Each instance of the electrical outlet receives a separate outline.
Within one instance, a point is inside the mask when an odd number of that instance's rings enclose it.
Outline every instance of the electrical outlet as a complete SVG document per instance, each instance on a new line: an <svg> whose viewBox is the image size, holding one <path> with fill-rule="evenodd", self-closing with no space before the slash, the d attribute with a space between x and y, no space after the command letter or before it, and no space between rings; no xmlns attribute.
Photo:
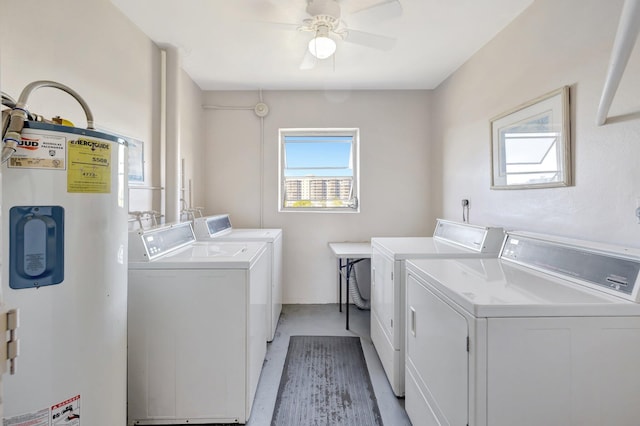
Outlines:
<svg viewBox="0 0 640 426"><path fill-rule="evenodd" d="M461 204L464 208L465 207L469 206L469 200L467 199L463 199L461 200Z"/></svg>

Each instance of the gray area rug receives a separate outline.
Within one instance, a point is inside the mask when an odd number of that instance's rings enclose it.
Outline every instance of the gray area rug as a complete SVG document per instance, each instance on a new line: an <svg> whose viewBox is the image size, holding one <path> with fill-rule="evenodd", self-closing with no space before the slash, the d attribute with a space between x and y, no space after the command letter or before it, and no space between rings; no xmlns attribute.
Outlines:
<svg viewBox="0 0 640 426"><path fill-rule="evenodd" d="M319 336L291 336L271 424L273 426L323 426L327 425L364 426L382 426L382 422L366 364L359 337Z"/></svg>

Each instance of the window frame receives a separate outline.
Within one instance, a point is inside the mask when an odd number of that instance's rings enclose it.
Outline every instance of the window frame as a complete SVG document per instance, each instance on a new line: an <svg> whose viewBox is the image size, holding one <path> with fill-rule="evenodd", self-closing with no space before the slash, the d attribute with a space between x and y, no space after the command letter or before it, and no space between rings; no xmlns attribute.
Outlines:
<svg viewBox="0 0 640 426"><path fill-rule="evenodd" d="M279 149L278 158L278 212L288 213L293 212L322 213L360 213L360 178L359 173L360 169L359 128L280 128L278 136L278 145ZM286 190L285 165L285 138L288 136L349 136L352 138L351 143L351 153L353 165L352 185L353 197L355 201L354 205L342 207L284 207Z"/></svg>

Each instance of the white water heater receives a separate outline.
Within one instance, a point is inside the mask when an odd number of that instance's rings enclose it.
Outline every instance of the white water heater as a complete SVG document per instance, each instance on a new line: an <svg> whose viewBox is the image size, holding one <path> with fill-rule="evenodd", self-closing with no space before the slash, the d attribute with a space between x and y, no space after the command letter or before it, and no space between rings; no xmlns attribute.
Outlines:
<svg viewBox="0 0 640 426"><path fill-rule="evenodd" d="M126 425L127 260L127 216L128 206L126 141L98 131L26 120L14 153L2 167L2 291L6 305L20 310L19 338L20 348L15 374L4 378L4 424L115 426Z"/></svg>

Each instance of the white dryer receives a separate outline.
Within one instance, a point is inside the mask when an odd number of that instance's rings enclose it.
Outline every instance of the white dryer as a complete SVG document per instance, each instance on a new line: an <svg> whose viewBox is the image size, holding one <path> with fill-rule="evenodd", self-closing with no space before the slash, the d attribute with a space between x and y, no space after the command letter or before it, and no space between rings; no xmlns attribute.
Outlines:
<svg viewBox="0 0 640 426"><path fill-rule="evenodd" d="M128 341L128 424L176 424L245 423L249 418L266 351L267 327L265 320L270 266L264 242L220 242L216 244L196 242L190 222L129 233Z"/></svg>
<svg viewBox="0 0 640 426"><path fill-rule="evenodd" d="M221 214L212 216L195 218L193 223L196 237L199 241L210 241L263 242L267 244L267 255L270 259L271 267L271 276L268 297L267 322L269 329L267 334L269 343L273 340L282 308L283 288L283 238L281 229L268 229L264 228L252 229L241 229L233 228L228 214Z"/></svg>
<svg viewBox="0 0 640 426"><path fill-rule="evenodd" d="M406 260L418 258L452 258L497 257L504 238L503 228L477 226L438 219L432 237L384 238L372 238L371 285L371 337L395 396L404 396L404 346L405 326L404 322L405 302L405 284L404 273Z"/></svg>
<svg viewBox="0 0 640 426"><path fill-rule="evenodd" d="M640 251L525 233L508 233L499 259L413 260L407 262L407 346L405 407L414 425L525 426L556 425L570 426L637 425L640 418L640 370L637 366L640 355L640 312L639 295Z"/></svg>

